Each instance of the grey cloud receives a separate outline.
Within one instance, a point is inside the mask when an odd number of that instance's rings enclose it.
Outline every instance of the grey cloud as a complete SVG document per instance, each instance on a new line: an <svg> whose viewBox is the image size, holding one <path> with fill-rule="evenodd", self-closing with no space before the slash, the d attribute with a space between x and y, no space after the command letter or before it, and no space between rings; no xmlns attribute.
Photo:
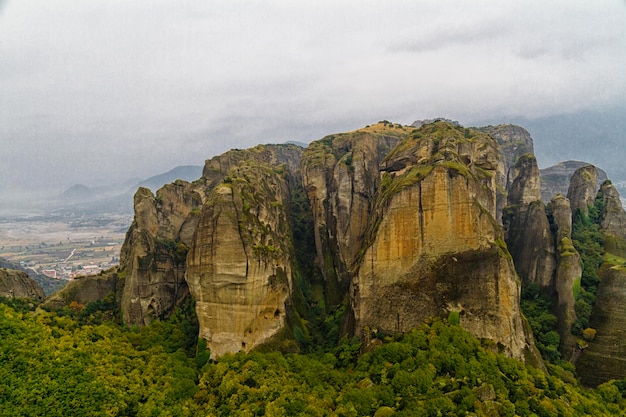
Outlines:
<svg viewBox="0 0 626 417"><path fill-rule="evenodd" d="M288 140L308 141L336 131L351 130L382 119L408 123L417 118L444 116L465 122L504 115L529 116L571 110L582 103L600 104L623 98L626 81L621 81L626 48L618 9L584 4L575 19L589 18L589 26L581 30L570 23L570 2L515 2L510 11L507 2L482 0L471 5L454 1L427 2L325 1L313 4L273 1L260 3L145 0L130 2L88 1L0 0L0 183L34 182L47 185L96 182L132 176L148 176L176 165L194 164L230 148ZM603 13L618 16L607 21Z"/></svg>
<svg viewBox="0 0 626 417"><path fill-rule="evenodd" d="M403 42L390 47L391 52L412 52L417 53L433 51L445 49L449 47L475 44L486 41L492 42L495 38L504 38L509 32L506 26L500 21L488 21L490 22L470 23L466 23L462 25L451 24L447 26L434 28L433 31L422 34L419 33L415 35L415 39L406 40Z"/></svg>

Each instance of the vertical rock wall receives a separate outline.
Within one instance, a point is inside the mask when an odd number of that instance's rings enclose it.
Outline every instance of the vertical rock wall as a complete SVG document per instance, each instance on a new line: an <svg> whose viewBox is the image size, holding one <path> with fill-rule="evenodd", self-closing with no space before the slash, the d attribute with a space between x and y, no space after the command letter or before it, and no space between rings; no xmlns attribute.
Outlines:
<svg viewBox="0 0 626 417"><path fill-rule="evenodd" d="M560 194L553 198L549 206L553 220L557 253L557 267L554 280L555 308L558 321L558 331L561 337L560 350L564 359L569 360L574 357L577 350L577 337L572 334L572 326L576 320L574 287L576 282L580 282L582 271L580 256L574 247L571 239L572 213L569 200Z"/></svg>
<svg viewBox="0 0 626 417"><path fill-rule="evenodd" d="M626 374L626 326L623 325L626 321L626 267L610 267L603 270L600 284L596 298L596 304L589 325L597 331L595 340L590 342L588 347L577 362L577 372L585 385L595 386L612 379L622 380Z"/></svg>
<svg viewBox="0 0 626 417"><path fill-rule="evenodd" d="M551 292L556 264L556 257L554 239L550 231L550 227L540 195L540 184L539 171L535 157L527 153L519 158L514 170L514 178L508 194L508 204L503 211L503 223L505 231L505 239L509 250L513 258L517 272L525 283L538 283L547 293Z"/></svg>
<svg viewBox="0 0 626 417"><path fill-rule="evenodd" d="M339 304L347 291L352 271L356 265L358 255L362 248L373 206L374 199L379 185L379 165L388 152L398 144L408 133L408 129L397 125L380 123L368 128L346 134L332 135L312 143L303 155L302 166L303 183L310 200L314 218L317 263L324 275L326 283L326 300L330 306Z"/></svg>
<svg viewBox="0 0 626 417"><path fill-rule="evenodd" d="M213 357L241 350L248 351L268 341L286 327L288 310L291 300L293 280L292 276L293 250L291 223L288 210L290 205L289 181L301 179L289 169L299 164L301 149L294 146L287 151L279 146L269 146L242 153L237 164L229 164L227 173L208 195L187 258L186 280L195 302L200 328L200 336L205 339ZM206 163L211 166L214 160Z"/></svg>
<svg viewBox="0 0 626 417"><path fill-rule="evenodd" d="M596 167L592 165L586 165L576 170L570 180L570 185L568 190L567 197L569 199L573 215L578 209L583 215L588 215L588 211L589 207L594 205L597 190L597 186L596 186L598 174Z"/></svg>
<svg viewBox="0 0 626 417"><path fill-rule="evenodd" d="M120 264L123 270L121 276L123 280L120 306L125 323L145 325L155 318L163 318L168 316L177 304L188 292L187 285L184 279L186 256L197 221L202 198L194 185L184 181L177 181L158 190L155 197L149 189L141 188L136 192L134 200L135 218L127 234L121 251Z"/></svg>
<svg viewBox="0 0 626 417"><path fill-rule="evenodd" d="M441 122L421 127L393 150L383 162L381 186L376 198L376 210L370 220L370 235L358 272L353 278L351 288L351 303L355 321L355 332L360 333L370 327L386 332L402 332L416 326L429 316L445 317L452 311L460 312L462 326L478 337L492 339L510 355L522 359L528 344L519 305L519 281L509 254L504 247L501 231L496 222L496 172L499 158L496 142L486 135Z"/></svg>

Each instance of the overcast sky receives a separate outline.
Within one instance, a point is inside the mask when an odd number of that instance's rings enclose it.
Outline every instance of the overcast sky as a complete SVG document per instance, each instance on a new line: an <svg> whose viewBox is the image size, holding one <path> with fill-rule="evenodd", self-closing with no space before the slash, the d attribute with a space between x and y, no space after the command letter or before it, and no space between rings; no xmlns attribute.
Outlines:
<svg viewBox="0 0 626 417"><path fill-rule="evenodd" d="M183 164L203 165L204 160L229 149L292 140L308 142L334 132L351 130L384 119L407 124L418 118L447 117L468 125L522 117L532 118L626 103L626 4L625 0L501 1L316 1L54 0L0 0L0 191L20 187L65 187L77 183L94 186L133 177L147 177Z"/></svg>

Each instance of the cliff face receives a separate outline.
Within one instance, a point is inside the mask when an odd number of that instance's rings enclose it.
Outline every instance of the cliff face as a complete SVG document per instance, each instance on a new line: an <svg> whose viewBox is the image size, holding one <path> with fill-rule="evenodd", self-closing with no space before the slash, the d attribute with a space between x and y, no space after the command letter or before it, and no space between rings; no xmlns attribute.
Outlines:
<svg viewBox="0 0 626 417"><path fill-rule="evenodd" d="M125 274L120 305L125 322L142 325L148 324L152 319L166 317L171 313L177 302L189 292L184 278L186 255L198 220L199 208L202 203L201 193L193 188L200 188L184 181L177 181L158 190L155 197L149 189L141 188L136 192L134 200L135 218L127 234L121 251L120 264Z"/></svg>
<svg viewBox="0 0 626 417"><path fill-rule="evenodd" d="M580 161L574 161L570 160L558 163L552 166L540 170L541 180L541 197L545 204L550 203L551 199L558 194L567 195L571 177L577 169L590 164ZM601 169L597 168L598 175L597 184L598 189L607 178L606 172Z"/></svg>
<svg viewBox="0 0 626 417"><path fill-rule="evenodd" d="M619 193L610 181L605 181L602 185L598 193L597 198L601 203L602 209L600 221L600 227L605 236L605 250L621 257L626 258L626 213L622 206Z"/></svg>
<svg viewBox="0 0 626 417"><path fill-rule="evenodd" d="M589 343L588 347L577 362L577 373L585 385L594 386L612 379L623 379L626 374L626 329L624 325L626 321L626 269L622 267L604 268L596 297L596 304L589 325L597 331L595 339Z"/></svg>
<svg viewBox="0 0 626 417"><path fill-rule="evenodd" d="M539 171L535 157L529 153L520 157L515 165L514 176L508 195L508 204L503 211L503 221L506 242L515 264L516 269L523 281L527 283L536 283L549 293L553 284L553 278L556 267L556 257L554 239L550 231L550 227L543 204L540 199L540 188Z"/></svg>
<svg viewBox="0 0 626 417"><path fill-rule="evenodd" d="M219 356L225 353L251 349L267 341L285 327L292 291L292 262L293 250L291 224L288 211L290 203L290 181L299 180L297 173L291 170L299 164L301 149L294 146L287 148L269 146L250 150L238 164L220 161L220 169L226 168L228 175L209 192L187 258L186 279L195 302L200 326L200 336L204 338L213 356ZM215 174L211 169L216 161L208 161L204 173Z"/></svg>
<svg viewBox="0 0 626 417"><path fill-rule="evenodd" d="M503 209L503 221L506 242L513 258L516 269L525 284L537 283L545 295L554 298L553 311L557 318L557 330L561 338L560 349L564 358L570 359L576 347L576 338L571 332L572 324L576 321L574 288L575 282L581 278L580 256L571 242L572 213L568 199L559 194L552 199L547 212L541 199L540 174L534 155L524 155L519 158L514 170L515 178L508 193L508 206Z"/></svg>
<svg viewBox="0 0 626 417"><path fill-rule="evenodd" d="M507 205L508 193L516 177L515 166L519 158L523 155L534 154L534 148L533 141L529 133L524 128L514 125L500 125L496 126L488 126L479 129L497 140L499 147L500 157L498 164L496 179L497 187L496 191L497 205L496 218L500 223L503 207Z"/></svg>
<svg viewBox="0 0 626 417"><path fill-rule="evenodd" d="M356 265L358 255L363 245L369 219L372 213L374 199L380 184L379 166L382 160L402 139L408 135L409 129L398 125L380 123L370 127L346 134L332 135L311 144L303 155L302 166L303 184L308 195L313 213L317 263L323 273L326 284L326 300L331 305L336 305L341 301L348 287L352 271Z"/></svg>
<svg viewBox="0 0 626 417"><path fill-rule="evenodd" d="M576 320L574 288L575 282L581 278L582 270L580 256L574 247L571 240L572 218L572 213L569 200L560 194L553 198L549 206L549 210L553 219L554 231L557 253L557 267L554 280L555 307L558 320L557 328L561 338L560 350L564 359L569 360L575 352L577 338L571 333L572 325Z"/></svg>
<svg viewBox="0 0 626 417"><path fill-rule="evenodd" d="M571 178L567 196L570 202L572 212L574 215L578 209L583 215L588 215L589 207L594 205L597 189L596 182L597 184L598 173L596 167L592 165L585 165L575 171Z"/></svg>
<svg viewBox="0 0 626 417"><path fill-rule="evenodd" d="M623 379L626 375L626 330L624 324L626 320L626 246L626 214L622 207L619 194L610 181L604 181L597 195L595 208L598 212L600 230L605 238L604 253L604 262L598 272L600 279L598 284L595 302L590 321L590 327L596 330L595 340L590 340L588 346L576 364L582 382L587 385L594 386L612 379Z"/></svg>
<svg viewBox="0 0 626 417"><path fill-rule="evenodd" d="M353 278L350 292L356 332L360 333L368 327L388 332L402 332L416 326L429 316L446 316L452 311L460 312L461 325L479 337L489 338L502 345L510 355L521 358L527 345L519 304L519 282L510 257L503 245L501 232L495 221L496 207L496 174L499 156L496 142L485 134L438 122L419 129L395 148L381 164L382 174L381 187L376 197L375 211L370 220L370 231L358 273Z"/></svg>
<svg viewBox="0 0 626 417"><path fill-rule="evenodd" d="M68 283L64 288L47 298L43 304L44 307L51 308L60 308L73 302L85 305L105 298L113 295L119 303L119 290L118 285L121 281L116 272L110 271L101 275L78 278Z"/></svg>
<svg viewBox="0 0 626 417"><path fill-rule="evenodd" d="M42 288L24 272L10 269L0 268L0 296L11 298L28 298L41 301L45 296Z"/></svg>
<svg viewBox="0 0 626 417"><path fill-rule="evenodd" d="M482 132L437 120L414 128L383 122L353 132L331 135L312 143L306 150L292 145L270 145L229 152L206 161L202 177L195 182L177 181L162 188L155 194L141 187L134 196L135 218L123 245L119 270L105 274L100 287L90 287L83 283L74 285L74 297L61 297L60 302L92 300L75 294L100 294L115 288L125 322L142 325L161 317L167 317L189 292L194 299L201 333L214 357L287 337L299 324L308 338L306 324L294 305L314 301L328 312L348 299L351 320L346 321L344 331L367 337L367 328L390 332L405 332L431 316L446 317L452 312L459 313L461 325L479 337L490 339L510 355L522 359L532 345L532 337L526 333L519 305L520 283L510 254L523 278L547 288L555 285L557 249L539 193L539 175L535 159L530 155L532 140L524 129L514 126L487 127ZM303 280L317 279L312 268L303 279L300 269L303 235L310 233L316 264L323 277L323 287L304 297ZM498 219L504 196L509 198L505 225L511 253L507 249ZM305 190L308 204L294 203L294 196ZM310 221L296 218L310 208Z"/></svg>

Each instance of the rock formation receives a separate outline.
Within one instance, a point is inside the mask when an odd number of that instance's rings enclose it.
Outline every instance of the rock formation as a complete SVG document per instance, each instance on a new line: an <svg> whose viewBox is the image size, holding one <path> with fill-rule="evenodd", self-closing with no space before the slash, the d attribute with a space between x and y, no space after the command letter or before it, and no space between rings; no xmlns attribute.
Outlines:
<svg viewBox="0 0 626 417"><path fill-rule="evenodd" d="M528 344L519 305L519 281L496 221L496 174L499 156L496 142L487 135L442 122L422 126L401 143L381 163L381 185L375 199L375 210L370 219L369 232L358 271L353 278L350 293L356 333L373 328L387 332L402 332L416 326L429 316L447 316L451 311L460 312L461 325L478 337L491 339L512 356L522 359Z"/></svg>
<svg viewBox="0 0 626 417"><path fill-rule="evenodd" d="M200 326L200 336L207 340L207 344L213 356L219 356L225 353L251 349L267 341L284 328L287 322L287 311L292 291L292 235L288 211L290 190L289 182L294 179L289 170L289 161L299 161L300 148L293 147L292 154L281 165L275 166L259 160L242 163L229 169L228 176L210 192L200 218L187 260L187 270L186 279L196 304L196 310ZM279 163L283 156L276 154Z"/></svg>
<svg viewBox="0 0 626 417"><path fill-rule="evenodd" d="M578 374L585 385L594 386L612 379L623 379L626 374L626 326L623 325L626 321L626 267L603 267L601 281L596 298L596 304L589 325L597 331L594 341L589 341L589 345L576 364Z"/></svg>
<svg viewBox="0 0 626 417"><path fill-rule="evenodd" d="M594 217L596 217L605 240L604 251L604 262L598 272L600 279L597 290L595 302L590 321L589 327L596 331L595 339L589 341L588 346L575 365L583 383L590 386L594 386L612 379L623 379L626 375L626 330L624 324L626 320L626 258L626 212L622 209L620 195L608 179L602 185L597 194Z"/></svg>
<svg viewBox="0 0 626 417"><path fill-rule="evenodd" d="M514 170L515 164L522 155L534 154L534 148L532 139L529 133L523 127L508 124L506 125L489 126L478 129L496 139L499 146L500 156L496 177L497 188L496 190L497 204L496 219L500 222L503 207L507 204L508 192L516 176Z"/></svg>
<svg viewBox="0 0 626 417"><path fill-rule="evenodd" d="M582 167L590 164L586 162L568 160L540 170L541 182L541 197L545 204L550 203L551 199L558 194L566 195L570 184L570 180L575 171ZM608 178L606 172L601 169L597 168L598 173L597 188Z"/></svg>
<svg viewBox="0 0 626 417"><path fill-rule="evenodd" d="M312 143L303 155L302 166L303 184L310 200L315 224L314 230L318 265L322 271L327 285L326 298L330 305L337 305L342 299L348 287L351 275L363 244L369 220L372 214L374 199L380 183L379 166L384 157L409 133L410 129L385 122L358 131L345 134L331 135Z"/></svg>
<svg viewBox="0 0 626 417"><path fill-rule="evenodd" d="M177 181L158 190L155 197L149 189L141 188L137 191L134 198L135 218L127 234L121 251L120 265L125 275L121 299L121 306L124 322L142 325L148 324L152 319L166 317L172 312L178 301L188 293L187 285L184 278L186 257L199 215L199 208L202 203L201 194L196 190L199 186L183 181Z"/></svg>
<svg viewBox="0 0 626 417"><path fill-rule="evenodd" d="M508 197L508 206L503 209L503 221L506 243L513 258L516 269L525 284L537 283L544 294L554 299L553 310L558 320L557 329L561 339L560 349L564 358L569 359L576 348L576 337L571 333L572 325L576 321L574 287L576 281L580 282L581 275L580 256L571 242L572 214L568 199L559 194L553 198L546 213L540 194L540 179L538 167L534 155L524 155L519 158L514 170L514 180L510 187Z"/></svg>
<svg viewBox="0 0 626 417"><path fill-rule="evenodd" d="M520 156L514 168L514 179L510 187L508 195L508 204L503 211L503 222L505 233L505 241L514 261L515 267L524 283L538 283L547 293L551 292L556 264L556 257L554 239L550 231L550 227L540 195L540 183L539 170L534 155L528 154Z"/></svg>
<svg viewBox="0 0 626 417"><path fill-rule="evenodd" d="M589 207L594 205L595 197L596 197L598 172L595 166L591 165L585 165L575 171L571 178L567 196L570 202L572 212L575 216L578 210L582 215L588 215Z"/></svg>
<svg viewBox="0 0 626 417"><path fill-rule="evenodd" d="M626 213L623 209L619 193L610 181L606 180L602 185L598 193L597 198L601 205L602 210L600 216L600 227L605 236L605 250L615 255L626 258Z"/></svg>
<svg viewBox="0 0 626 417"><path fill-rule="evenodd" d="M121 281L115 271L111 270L101 275L85 277L81 277L71 281L61 290L55 293L45 300L43 306L47 308L60 308L73 302L84 305L104 299L111 296L118 298L119 290L118 285Z"/></svg>
<svg viewBox="0 0 626 417"><path fill-rule="evenodd" d="M0 268L0 296L12 298L28 298L40 301L44 299L45 296L42 288L31 278L24 272L10 269Z"/></svg>
<svg viewBox="0 0 626 417"><path fill-rule="evenodd" d="M557 266L553 286L555 297L554 307L558 320L558 332L561 337L560 350L564 359L569 360L577 348L576 343L577 339L572 333L572 325L576 320L574 286L576 281L580 282L582 272L580 256L574 247L571 240L572 218L572 213L569 200L561 194L557 194L552 200L549 206L549 211L552 217L557 253Z"/></svg>
<svg viewBox="0 0 626 417"><path fill-rule="evenodd" d="M532 336L527 333L519 306L520 282L499 223L501 206L508 193L507 236L521 276L546 288L554 285L557 251L540 197L538 169L532 153L532 140L524 129L509 125L484 128L482 132L444 121L422 122L418 128L383 122L356 131L328 136L304 148L293 145L260 145L252 149L234 150L206 161L201 178L193 182L174 181L155 192L140 187L134 198L135 217L122 249L120 267L101 276L99 285L86 285L95 278L73 284L55 298L57 304L73 301L85 303L115 289L125 323L143 325L156 318L168 317L189 293L195 301L201 334L214 356L288 339L308 338L306 304L327 313L348 302L349 312L343 331L361 336L366 328L389 332L405 332L430 316L446 317L452 312L459 313L461 325L479 337L489 339L512 357L523 358L532 348ZM301 257L305 246L315 258L303 278Z"/></svg>

